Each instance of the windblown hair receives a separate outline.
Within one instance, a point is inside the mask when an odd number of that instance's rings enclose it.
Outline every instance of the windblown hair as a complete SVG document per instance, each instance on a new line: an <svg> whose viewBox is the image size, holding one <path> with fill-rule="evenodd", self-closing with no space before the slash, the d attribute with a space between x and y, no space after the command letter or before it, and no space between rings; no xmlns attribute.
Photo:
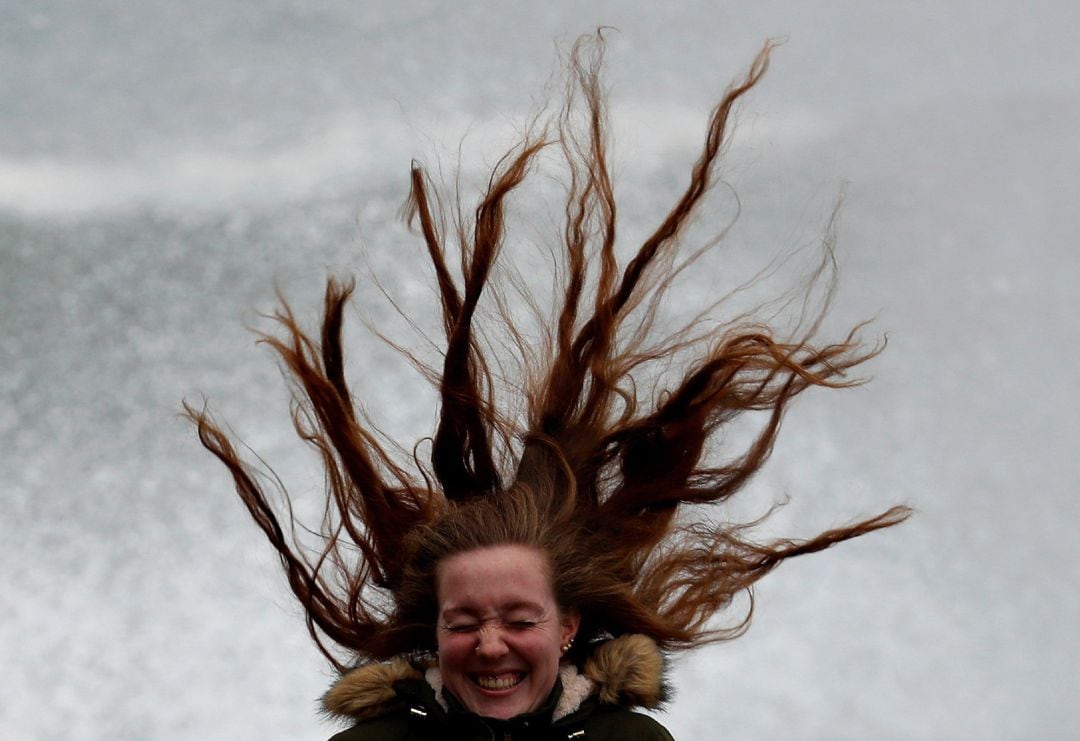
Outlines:
<svg viewBox="0 0 1080 741"><path fill-rule="evenodd" d="M531 545L548 554L558 604L581 611L578 647L600 637L641 632L669 651L738 636L750 621L753 585L782 561L900 522L910 514L903 506L802 541L754 542L748 523L713 522L700 506L724 503L767 462L788 404L810 386L840 388L860 382L846 374L882 348L860 343L857 328L841 341L822 344L815 339L828 303L792 338L778 338L768 326L746 317L709 330L698 320L659 340L653 336L657 307L679 270L672 256L714 180L733 108L766 72L771 46L763 47L744 78L729 88L710 116L703 149L676 204L621 268L616 253L616 206L608 157L605 100L599 76L603 40L598 36L578 41L571 56L567 103L548 131L529 134L497 164L471 219L457 212L452 234L432 185L419 165L413 164L407 218L421 233L437 279L446 343L441 370L430 375L438 386L440 409L429 461L402 463L379 443L379 434L358 413L345 378L341 324L354 284L329 278L320 335L306 334L285 302L275 316L284 335L265 337L295 381L294 425L300 437L318 452L326 472L328 504L315 552L298 542L291 507L281 514L266 491L267 479L242 459L232 441L206 410L185 406L203 444L227 466L245 505L278 553L292 590L304 608L312 637L329 661L342 670L341 649L356 663L434 648L436 611L435 570L443 557L500 542ZM524 378L517 380L525 410L520 419L496 404L496 377L480 333L489 316L478 309L505 238L507 200L529 175L541 150L555 146L568 170L562 245L564 280L546 346L532 350L505 309L494 319L523 354ZM717 463L706 445L743 412L763 412L765 421L745 450ZM690 353L675 383L639 399L646 373ZM716 620L740 593L751 597L742 616L721 626ZM827 237L821 269L809 280L834 282L831 246ZM447 252L456 241L462 274L455 278Z"/></svg>

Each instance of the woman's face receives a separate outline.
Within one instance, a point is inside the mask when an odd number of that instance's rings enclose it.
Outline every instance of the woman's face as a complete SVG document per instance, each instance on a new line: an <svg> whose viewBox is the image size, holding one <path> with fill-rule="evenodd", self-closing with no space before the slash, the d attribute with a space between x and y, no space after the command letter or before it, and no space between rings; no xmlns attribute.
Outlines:
<svg viewBox="0 0 1080 741"><path fill-rule="evenodd" d="M537 709L549 695L556 680L563 646L575 636L579 621L577 615L560 615L552 586L547 558L541 551L528 546L508 544L462 552L442 560L436 570L438 606L437 639L441 673L446 687L471 711L485 717L505 719Z"/></svg>

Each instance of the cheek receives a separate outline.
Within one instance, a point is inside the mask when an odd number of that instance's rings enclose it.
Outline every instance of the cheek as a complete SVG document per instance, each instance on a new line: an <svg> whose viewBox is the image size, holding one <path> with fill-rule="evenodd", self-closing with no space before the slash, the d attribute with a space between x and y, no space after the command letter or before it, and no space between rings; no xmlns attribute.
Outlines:
<svg viewBox="0 0 1080 741"><path fill-rule="evenodd" d="M475 641L470 641L468 636L451 633L440 633L437 637L437 648L441 664L456 663L461 661L469 656L472 650L471 646L475 646Z"/></svg>
<svg viewBox="0 0 1080 741"><path fill-rule="evenodd" d="M518 645L518 652L527 657L528 661L535 667L547 667L556 666L559 662L561 655L556 644L550 635L534 636Z"/></svg>

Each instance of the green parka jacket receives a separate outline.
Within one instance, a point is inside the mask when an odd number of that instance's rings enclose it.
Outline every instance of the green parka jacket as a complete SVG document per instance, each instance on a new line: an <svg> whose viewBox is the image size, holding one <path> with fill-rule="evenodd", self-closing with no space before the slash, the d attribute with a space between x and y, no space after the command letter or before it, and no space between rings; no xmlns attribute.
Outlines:
<svg viewBox="0 0 1080 741"><path fill-rule="evenodd" d="M468 711L450 693L444 692L437 667L417 667L403 659L358 668L343 675L323 698L323 707L330 716L353 721L356 725L334 736L332 741L673 741L671 735L654 719L633 711L632 707L657 708L667 696L663 681L663 657L653 641L643 635L617 637L597 645L580 668L564 664L552 694L539 710L504 721L482 718Z"/></svg>

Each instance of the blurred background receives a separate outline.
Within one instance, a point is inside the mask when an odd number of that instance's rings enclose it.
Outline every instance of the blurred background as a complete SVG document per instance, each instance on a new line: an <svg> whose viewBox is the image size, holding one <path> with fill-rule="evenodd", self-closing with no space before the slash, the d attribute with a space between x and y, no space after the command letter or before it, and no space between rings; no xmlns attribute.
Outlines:
<svg viewBox="0 0 1080 741"><path fill-rule="evenodd" d="M779 256L794 255L758 288L768 297L797 281L841 191L846 195L839 232L840 291L827 328L833 335L870 316L869 340L888 334L888 350L866 369L873 382L854 391L811 391L792 408L771 463L742 496L741 513L757 514L791 496L768 532L799 536L905 501L919 510L908 524L784 566L759 585L754 623L746 637L674 661L676 698L662 719L678 739L1051 739L1076 737L1080 609L1077 393L1080 341L1075 303L1080 225L1080 7L1070 0L1027 3L569 2L532 3L308 0L0 1L0 739L324 739L338 729L316 713L332 673L313 647L271 552L232 492L229 480L178 415L181 399L208 403L289 484L302 512L317 512L322 481L314 459L294 440L288 420L288 387L250 329L268 329L277 284L305 322L314 323L326 274L357 274L362 314L421 352L426 346L396 317L370 275L426 328L435 313L422 245L398 220L413 157L449 183L460 164L466 198L545 100L558 99L560 56L578 34L609 24L607 66L624 249L656 224L686 182L711 107L768 38L785 38L764 81L743 104L722 175L742 200L737 226L673 295L676 314L749 279ZM403 361L362 330L360 311L352 317L350 375L358 396L386 432L408 442L432 432L434 396ZM543 246L558 232L557 205L517 199L510 258L545 282ZM719 188L699 235L717 232L731 218L731 191Z"/></svg>

